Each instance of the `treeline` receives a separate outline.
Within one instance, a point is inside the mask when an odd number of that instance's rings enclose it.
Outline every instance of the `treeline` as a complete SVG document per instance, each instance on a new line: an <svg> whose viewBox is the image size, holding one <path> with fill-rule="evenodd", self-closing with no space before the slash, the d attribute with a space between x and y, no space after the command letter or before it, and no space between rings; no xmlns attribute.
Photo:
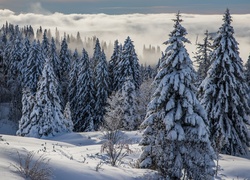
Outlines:
<svg viewBox="0 0 250 180"><path fill-rule="evenodd" d="M135 92L132 93L130 89L125 89L130 93L135 94L139 94L139 88L142 83L147 80L152 79L155 74L155 69L150 66L140 65L132 40L128 37L123 44L115 41L113 47L113 52L110 58L106 57L105 50L102 46L98 38L88 39L88 49L94 42L93 55L89 56L88 52L85 48L77 49L73 51L69 48L68 43L73 43L81 47L83 43L78 32L76 39L65 35L61 41L57 30L55 38L52 36L50 30L39 28L35 37L33 27L29 26L22 28L7 23L2 28L0 32L0 79L1 83L0 102L7 102L11 104L10 119L19 123L19 129L18 134L24 136L34 136L39 137L54 134L61 131L56 129L60 126L55 124L53 119L57 119L58 123L67 116L73 121L73 126L68 129L80 132L98 130L103 121L104 115L106 111L107 99L114 92L121 91L128 82ZM143 116L136 113L132 116L137 116L136 121L137 127ZM66 130L69 125L65 125L62 129ZM138 100L131 101L130 98L129 103L137 102ZM145 114L145 105L143 105L144 109L142 113ZM63 115L65 108L68 112ZM134 94L134 98L139 96ZM123 110L125 115L127 111Z"/></svg>

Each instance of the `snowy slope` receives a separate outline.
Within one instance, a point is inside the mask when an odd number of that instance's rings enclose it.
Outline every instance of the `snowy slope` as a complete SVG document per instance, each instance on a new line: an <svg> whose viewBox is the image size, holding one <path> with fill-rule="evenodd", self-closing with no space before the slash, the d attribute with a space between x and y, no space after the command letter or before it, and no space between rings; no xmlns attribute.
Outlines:
<svg viewBox="0 0 250 180"><path fill-rule="evenodd" d="M119 167L113 167L103 161L107 160L106 155L100 153L102 138L102 132L91 132L89 133L75 133L65 134L49 139L40 139L20 137L8 135L2 135L2 139L0 142L0 172L4 174L5 179L22 179L19 175L15 173L15 168L9 164L13 163L16 164L18 159L17 151L24 157L27 151L33 151L37 152L36 156L38 157L45 152L46 157L50 158L49 166L53 169L53 179L57 179L61 180L65 179L144 179L144 176L149 170L134 169L129 164L138 156L139 150L137 144L131 144L131 146L133 153L126 157ZM96 167L99 162L103 162L104 163L98 171L96 171ZM134 136L133 141L137 141L136 138L139 137L135 131L132 135ZM127 134L131 136L131 133Z"/></svg>
<svg viewBox="0 0 250 180"><path fill-rule="evenodd" d="M11 164L16 164L18 160L17 150L24 158L28 151L32 151L36 152L36 159L44 153L50 160L49 165L53 174L52 179L58 180L79 179L87 179L96 180L100 179L115 180L127 180L134 179L138 180L143 179L157 179L155 172L144 169L136 169L131 166L139 156L141 149L138 145L138 143L141 138L141 133L136 131L124 132L124 136L129 139L130 147L133 152L123 159L122 163L118 167L113 167L107 163L107 157L105 153L100 153L101 145L104 141L102 132L70 133L57 136L52 138L44 139L40 139L24 137L19 137L14 135L17 128L14 123L5 119L0 120L0 146L0 180L3 176L5 180L23 180L24 178L19 175ZM234 179L239 180L250 180L250 158L243 158L224 155L220 155L220 160L219 162L220 166L219 177L216 179L225 180L230 180ZM101 168L96 171L96 167L100 162L102 163Z"/></svg>

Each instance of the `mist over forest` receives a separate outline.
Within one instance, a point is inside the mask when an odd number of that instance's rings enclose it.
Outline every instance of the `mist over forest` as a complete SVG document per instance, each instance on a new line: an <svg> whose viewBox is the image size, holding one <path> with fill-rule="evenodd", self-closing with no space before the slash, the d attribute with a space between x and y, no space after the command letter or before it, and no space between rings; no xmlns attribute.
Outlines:
<svg viewBox="0 0 250 180"><path fill-rule="evenodd" d="M0 23L5 25L6 21L20 27L31 25L36 31L41 25L43 29L50 29L52 36L54 36L56 29L60 32L60 36L62 37L66 34L72 37L76 37L78 32L79 32L83 42L83 46L87 42L89 38L98 37L100 40L107 48L106 52L107 58L110 58L113 44L116 39L122 44L128 35L133 41L141 63L152 64L156 64L161 56L160 52L165 50L165 45L162 44L168 37L173 25L172 20L175 14L130 14L118 15L96 14L68 14L43 12L39 11L41 13L22 13L18 14L9 10L5 9L0 11L1 18ZM182 14L183 24L187 30L187 37L192 43L186 45L191 58L196 50L196 44L202 41L206 29L210 33L216 33L222 22L222 14L214 15ZM235 30L235 37L239 43L240 55L243 61L245 63L249 54L250 45L250 41L249 37L250 33L250 24L246 23L250 16L249 14L232 14L233 20L232 24ZM93 48L88 48L89 54L92 54ZM75 45L71 44L71 48L75 49ZM148 52L152 52L150 56ZM77 47L81 49L82 47Z"/></svg>

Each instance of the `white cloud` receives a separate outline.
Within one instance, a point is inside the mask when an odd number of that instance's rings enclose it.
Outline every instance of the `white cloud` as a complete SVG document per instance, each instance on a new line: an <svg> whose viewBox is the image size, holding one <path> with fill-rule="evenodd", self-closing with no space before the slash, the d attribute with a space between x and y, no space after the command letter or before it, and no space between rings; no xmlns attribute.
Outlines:
<svg viewBox="0 0 250 180"><path fill-rule="evenodd" d="M1 11L0 9L0 14L1 18L8 18L10 16L16 14L14 12L8 9L2 9Z"/></svg>
<svg viewBox="0 0 250 180"><path fill-rule="evenodd" d="M7 21L14 24L18 24L19 26L32 25L35 31L40 25L44 28L50 28L53 32L56 27L62 32L61 35L65 32L76 35L79 30L82 38L96 36L101 40L109 42L109 41L113 42L117 38L122 44L127 36L131 37L139 54L140 54L143 46L143 44L148 45L161 46L162 50L164 50L165 46L161 44L168 39L168 35L173 29L173 23L172 19L175 18L175 14L137 14L117 15L95 14L68 14L68 15L59 13L47 14L44 15L31 13L15 15L13 12L5 10L0 10L0 15L4 13L4 18L0 18L0 24L3 24ZM184 14L182 16L183 21L182 25L186 28L188 33L187 38L193 43L190 45L186 45L190 55L192 57L195 50L195 43L197 35L200 42L203 38L203 35L206 29L211 32L216 32L221 25L223 15L208 15ZM250 51L250 24L246 23L250 18L250 14L244 15L232 15L233 19L232 24L235 30L235 36L237 41L239 42L240 54L243 60L246 61ZM158 58L151 61L157 62Z"/></svg>

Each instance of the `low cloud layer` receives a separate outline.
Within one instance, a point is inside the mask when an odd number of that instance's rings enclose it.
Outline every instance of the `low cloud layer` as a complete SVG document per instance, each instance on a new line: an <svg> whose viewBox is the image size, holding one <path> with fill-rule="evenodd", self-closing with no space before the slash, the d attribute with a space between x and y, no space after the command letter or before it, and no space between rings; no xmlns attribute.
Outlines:
<svg viewBox="0 0 250 180"><path fill-rule="evenodd" d="M7 21L20 27L28 25L32 25L35 31L40 25L45 29L51 29L53 34L56 28L60 31L62 36L64 32L75 35L79 31L82 38L96 36L101 40L114 43L112 42L117 39L123 43L126 37L130 36L134 43L139 55L142 51L143 44L147 45L160 46L163 51L166 47L162 43L168 39L168 35L173 29L174 22L171 20L175 18L175 14L135 14L117 15L95 14L69 14L55 13L51 14L40 12L40 14L36 13L15 14L15 13L6 9L4 10L0 10L0 24L3 24ZM182 25L186 28L188 33L187 38L193 43L186 46L191 57L194 55L191 53L195 51L195 41L202 42L204 32L207 30L210 32L216 32L223 22L222 21L223 14L219 15L182 14L182 18L183 20ZM239 42L240 54L244 62L246 61L250 51L250 24L246 23L250 18L250 14L240 15L232 15L233 20L232 25L234 27L236 40ZM38 10L43 11L42 7L36 4ZM152 59L152 62L157 62L159 59Z"/></svg>

